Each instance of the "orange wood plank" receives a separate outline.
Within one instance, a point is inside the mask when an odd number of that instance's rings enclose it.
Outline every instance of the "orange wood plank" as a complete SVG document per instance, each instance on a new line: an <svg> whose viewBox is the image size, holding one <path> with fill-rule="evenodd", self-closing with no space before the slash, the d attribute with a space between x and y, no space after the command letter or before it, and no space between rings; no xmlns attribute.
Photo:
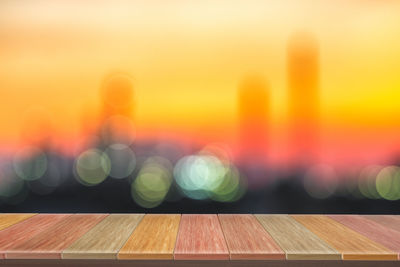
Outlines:
<svg viewBox="0 0 400 267"><path fill-rule="evenodd" d="M246 214L238 215L223 214L218 215L221 225L229 250L231 259L240 260L285 259L285 254L276 243L259 222L253 215Z"/></svg>
<svg viewBox="0 0 400 267"><path fill-rule="evenodd" d="M224 237L217 215L211 214L204 215L187 214L182 215L177 239L174 254L174 258L178 260L229 260L229 252Z"/></svg>
<svg viewBox="0 0 400 267"><path fill-rule="evenodd" d="M391 229L386 227L366 218L356 215L330 215L329 217L339 222L357 232L363 235L376 242L381 244L390 249L398 253L398 257L400 254L400 232Z"/></svg>
<svg viewBox="0 0 400 267"><path fill-rule="evenodd" d="M68 214L39 214L19 223L13 225L7 228L0 232L0 257L5 259L5 254L7 250L11 249L19 245L42 231L44 231L48 228L65 218L72 215Z"/></svg>
<svg viewBox="0 0 400 267"><path fill-rule="evenodd" d="M66 248L107 216L106 214L79 214L75 215L72 215L60 221L51 227L34 236L30 239L8 250L5 256L9 259L60 259L62 250Z"/></svg>
<svg viewBox="0 0 400 267"><path fill-rule="evenodd" d="M368 219L376 222L386 227L400 232L400 216L398 215L362 215L362 217L364 217Z"/></svg>
<svg viewBox="0 0 400 267"><path fill-rule="evenodd" d="M335 249L341 253L344 260L397 260L397 253L392 251L362 235L346 227L342 224L324 215L292 215L292 217L318 236Z"/></svg>
<svg viewBox="0 0 400 267"><path fill-rule="evenodd" d="M123 247L119 250L118 259L173 259L173 254L181 216L177 214L147 214L142 220Z"/></svg>
<svg viewBox="0 0 400 267"><path fill-rule="evenodd" d="M35 214L31 214L19 213L17 214L0 214L0 230L6 229L8 227L14 224L18 223L31 217L37 215Z"/></svg>

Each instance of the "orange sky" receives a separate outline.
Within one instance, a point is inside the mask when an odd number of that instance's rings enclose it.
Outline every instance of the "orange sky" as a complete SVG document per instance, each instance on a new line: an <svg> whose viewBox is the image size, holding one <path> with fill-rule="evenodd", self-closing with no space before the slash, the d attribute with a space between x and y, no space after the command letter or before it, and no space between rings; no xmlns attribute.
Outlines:
<svg viewBox="0 0 400 267"><path fill-rule="evenodd" d="M327 160L346 157L359 159L369 151L373 154L367 161L387 157L398 143L400 84L400 1L327 0L323 1L176 1L53 1L47 0L31 2L0 1L0 143L11 144L20 140L21 133L35 112L46 112L52 121L54 131L60 139L73 139L78 136L84 119L95 118L99 108L99 89L102 79L110 70L121 69L128 72L134 77L135 97L135 118L139 137L157 136L163 134L183 136L208 141L225 141L233 144L237 137L237 92L239 84L246 75L257 73L266 79L270 89L270 135L272 150L279 154L285 147L288 102L286 53L287 41L295 31L304 30L313 34L318 39L320 50L320 98L322 131L321 138L326 148L324 152ZM345 157L341 148L348 148Z"/></svg>

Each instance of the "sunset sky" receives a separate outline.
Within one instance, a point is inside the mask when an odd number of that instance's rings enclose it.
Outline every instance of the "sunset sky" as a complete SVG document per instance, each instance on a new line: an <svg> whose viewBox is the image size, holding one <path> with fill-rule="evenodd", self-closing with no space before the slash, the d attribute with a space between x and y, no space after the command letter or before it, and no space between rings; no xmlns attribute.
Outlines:
<svg viewBox="0 0 400 267"><path fill-rule="evenodd" d="M180 1L176 0L122 1L11 1L0 1L0 145L5 152L17 148L35 125L35 120L49 120L49 128L60 144L74 142L80 138L84 126L97 120L100 108L100 88L103 78L112 70L122 70L132 75L134 82L134 117L138 138L171 138L201 142L225 142L235 148L238 136L238 89L241 81L249 75L260 75L268 85L269 109L269 141L271 158L281 163L290 147L287 142L288 130L288 97L287 56L288 41L295 32L304 31L314 35L319 45L319 76L321 160L341 164L382 162L400 152L400 1L391 0L261 1Z"/></svg>

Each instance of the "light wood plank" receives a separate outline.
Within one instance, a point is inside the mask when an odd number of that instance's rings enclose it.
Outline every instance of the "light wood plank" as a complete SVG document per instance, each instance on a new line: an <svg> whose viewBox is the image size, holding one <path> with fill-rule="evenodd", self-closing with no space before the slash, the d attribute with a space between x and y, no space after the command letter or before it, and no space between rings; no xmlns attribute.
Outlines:
<svg viewBox="0 0 400 267"><path fill-rule="evenodd" d="M111 214L105 219L89 231L74 243L63 251L62 258L67 259L116 259L118 251L124 244L140 221L144 215L142 214Z"/></svg>
<svg viewBox="0 0 400 267"><path fill-rule="evenodd" d="M175 248L174 258L178 260L229 260L229 252L224 237L217 215L211 214L195 215L197 214L187 214L182 215Z"/></svg>
<svg viewBox="0 0 400 267"><path fill-rule="evenodd" d="M400 232L400 216L398 215L361 215L364 217L368 219L376 222L386 227Z"/></svg>
<svg viewBox="0 0 400 267"><path fill-rule="evenodd" d="M147 214L142 220L136 228L125 244L120 250L118 254L118 259L173 259L173 254L178 231L181 216L177 214Z"/></svg>
<svg viewBox="0 0 400 267"><path fill-rule="evenodd" d="M18 246L22 243L26 241L34 236L39 233L56 224L56 223L69 216L72 214L39 214L23 221L13 225L7 228L0 232L0 257L5 258L6 251L13 248Z"/></svg>
<svg viewBox="0 0 400 267"><path fill-rule="evenodd" d="M314 234L295 220L287 215L255 215L255 216L278 244L285 252L287 260L341 260L341 254L335 250Z"/></svg>
<svg viewBox="0 0 400 267"><path fill-rule="evenodd" d="M0 230L6 229L8 227L36 215L37 214L29 213L21 213L17 214L0 214Z"/></svg>
<svg viewBox="0 0 400 267"><path fill-rule="evenodd" d="M292 217L302 224L331 246L341 253L344 260L397 260L397 253L394 252L356 232L333 220L323 215L292 215Z"/></svg>
<svg viewBox="0 0 400 267"><path fill-rule="evenodd" d="M51 227L43 231L24 242L6 251L6 258L11 259L60 259L62 250L63 250L70 245L98 223L108 215L103 214L76 214L61 220Z"/></svg>
<svg viewBox="0 0 400 267"><path fill-rule="evenodd" d="M339 222L357 232L367 237L372 240L385 246L393 251L397 252L399 258L400 252L400 232L391 229L386 227L366 218L356 215L330 215L329 217Z"/></svg>
<svg viewBox="0 0 400 267"><path fill-rule="evenodd" d="M218 215L229 251L231 260L263 260L285 259L285 254L253 215L245 214L238 215L224 214Z"/></svg>

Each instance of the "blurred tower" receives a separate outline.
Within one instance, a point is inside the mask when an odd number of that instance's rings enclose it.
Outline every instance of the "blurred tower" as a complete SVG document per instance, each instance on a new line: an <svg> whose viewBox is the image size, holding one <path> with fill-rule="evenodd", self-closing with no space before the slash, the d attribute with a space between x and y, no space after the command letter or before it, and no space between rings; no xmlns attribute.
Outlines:
<svg viewBox="0 0 400 267"><path fill-rule="evenodd" d="M303 32L295 33L289 40L287 51L287 57L289 96L290 143L290 149L292 156L293 163L301 165L306 164L315 159L317 151L318 126L319 108L319 51L318 42L312 34Z"/></svg>
<svg viewBox="0 0 400 267"><path fill-rule="evenodd" d="M268 122L268 111L269 107L268 90L268 86L264 80L260 77L251 76L243 80L239 87L238 96L238 105L239 127L240 138L239 142L240 152L240 162L245 164L260 165L265 164L267 160Z"/></svg>
<svg viewBox="0 0 400 267"><path fill-rule="evenodd" d="M100 91L102 103L102 117L105 118L116 115L120 115L128 117L132 116L133 100L134 96L132 78L128 74L121 72L113 72L105 77Z"/></svg>
<svg viewBox="0 0 400 267"><path fill-rule="evenodd" d="M134 137L134 128L132 120L134 101L134 94L132 78L127 74L123 72L113 72L105 77L102 84L100 92L101 100L102 104L101 109L101 133L103 144L118 143L131 144Z"/></svg>

